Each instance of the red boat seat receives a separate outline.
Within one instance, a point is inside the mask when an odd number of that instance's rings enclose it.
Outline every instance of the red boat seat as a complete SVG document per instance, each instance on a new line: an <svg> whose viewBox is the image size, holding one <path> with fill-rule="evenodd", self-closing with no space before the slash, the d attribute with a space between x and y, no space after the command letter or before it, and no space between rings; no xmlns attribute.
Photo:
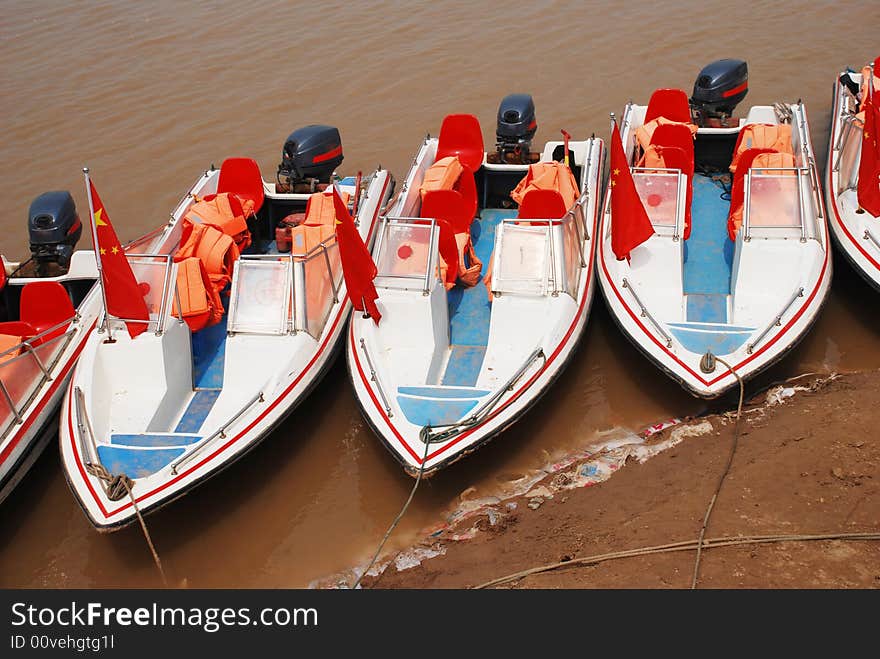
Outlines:
<svg viewBox="0 0 880 659"><path fill-rule="evenodd" d="M689 238L691 230L691 210L693 191L694 159L694 143L693 134L687 124L677 123L660 124L653 132L649 149L658 147L665 167L679 169L687 176L687 187L685 205L685 228L683 234L684 241Z"/></svg>
<svg viewBox="0 0 880 659"><path fill-rule="evenodd" d="M20 304L20 320L32 326L37 334L41 333L58 324L75 317L76 311L66 290L59 282L31 282L24 286L22 290ZM64 333L70 323L66 323L42 338L41 343Z"/></svg>
<svg viewBox="0 0 880 659"><path fill-rule="evenodd" d="M265 195L262 177L257 163L251 158L234 157L225 159L221 166L218 183L217 193L230 192L242 199L252 202L252 206L249 210L246 204L242 204L247 214L256 214L262 207Z"/></svg>
<svg viewBox="0 0 880 659"><path fill-rule="evenodd" d="M691 123L691 116L688 95L682 89L662 88L655 90L652 94L648 104L644 121L645 124L660 116L673 121L687 123Z"/></svg>
<svg viewBox="0 0 880 659"><path fill-rule="evenodd" d="M436 218L440 227L439 248L441 259L441 277L449 290L455 282L457 277L466 286L474 286L479 279L482 263L475 255L470 235L470 227L473 219L468 204L461 194L455 190L430 190L425 193L420 216ZM449 266L448 262L452 259L453 239L455 243L454 247L457 253L457 265ZM447 225L451 231L451 235L444 225Z"/></svg>
<svg viewBox="0 0 880 659"><path fill-rule="evenodd" d="M440 218L448 221L455 233L468 232L473 219L463 195L455 190L448 189L446 190L430 190L425 193L421 208L420 216L427 218Z"/></svg>
<svg viewBox="0 0 880 659"><path fill-rule="evenodd" d="M555 220L562 218L568 210L562 196L557 190L545 189L530 189L523 198L518 211L517 219ZM531 223L532 225L539 224L547 225L545 221L541 223Z"/></svg>
<svg viewBox="0 0 880 659"><path fill-rule="evenodd" d="M473 172L475 172L481 167L484 157L484 148L481 129L478 119L474 115L466 114L453 114L445 117L442 122L435 161L448 156L458 156L460 163Z"/></svg>

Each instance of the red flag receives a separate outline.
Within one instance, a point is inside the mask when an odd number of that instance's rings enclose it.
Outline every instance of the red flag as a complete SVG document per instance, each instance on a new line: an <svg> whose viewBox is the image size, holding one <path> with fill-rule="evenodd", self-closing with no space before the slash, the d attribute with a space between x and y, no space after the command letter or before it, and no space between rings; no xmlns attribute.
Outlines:
<svg viewBox="0 0 880 659"><path fill-rule="evenodd" d="M377 268L366 246L363 241L345 204L334 186L333 193L336 216L336 237L348 296L355 310L367 312L378 326L381 316L375 303L378 295L372 281L377 275Z"/></svg>
<svg viewBox="0 0 880 659"><path fill-rule="evenodd" d="M7 281L7 277L6 273L4 260L1 254L0 256L0 292L5 286Z"/></svg>
<svg viewBox="0 0 880 659"><path fill-rule="evenodd" d="M610 178L612 223L611 229L612 249L618 260L629 259L630 251L652 236L654 231L637 191L627 161L618 127L615 122L613 129L610 160L611 174Z"/></svg>
<svg viewBox="0 0 880 659"><path fill-rule="evenodd" d="M96 254L99 260L100 270L108 314L121 318L149 320L149 313L141 290L130 266L104 207L92 182L88 179ZM125 324L131 338L135 338L147 329L147 323L129 323Z"/></svg>
<svg viewBox="0 0 880 659"><path fill-rule="evenodd" d="M869 91L869 98L861 104L865 114L863 130L863 136L858 176L857 193L859 206L875 217L880 217L880 146L880 142L877 138L877 131L880 126L880 106L877 106L872 92Z"/></svg>

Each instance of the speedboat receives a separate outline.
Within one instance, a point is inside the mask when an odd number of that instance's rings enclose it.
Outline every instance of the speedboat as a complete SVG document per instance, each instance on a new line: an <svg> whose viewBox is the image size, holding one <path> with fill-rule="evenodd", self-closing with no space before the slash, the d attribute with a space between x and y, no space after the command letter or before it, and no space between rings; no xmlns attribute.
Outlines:
<svg viewBox="0 0 880 659"><path fill-rule="evenodd" d="M880 173L880 142L876 138L876 132L880 125L880 82L877 57L873 64L866 65L860 72L842 71L834 85L834 101L825 180L825 192L830 215L830 224L837 246L855 268L875 289L880 290L880 183L877 178Z"/></svg>
<svg viewBox="0 0 880 659"><path fill-rule="evenodd" d="M613 318L633 344L661 369L697 397L714 398L778 361L804 336L819 313L830 286L831 272L827 227L806 112L802 103L751 106L743 119L731 116L748 91L747 62L727 59L711 63L700 72L691 98L681 89L659 89L653 93L647 106L628 103L618 126L614 123L609 177L603 213L597 263L601 288Z"/></svg>
<svg viewBox="0 0 880 659"><path fill-rule="evenodd" d="M22 263L6 262L0 255L0 503L4 500L39 456L56 431L55 422L66 384L87 337L94 327L98 314L98 306L86 302L97 276L93 252L74 249L83 229L72 197L68 191L54 191L41 194L30 204L28 225L31 256Z"/></svg>
<svg viewBox="0 0 880 659"><path fill-rule="evenodd" d="M480 124L474 115L449 115L443 121L439 136L425 138L397 198L381 218L373 254L377 269L375 281L380 319L353 314L346 347L349 372L363 417L408 474L417 477L427 476L467 455L512 425L547 391L568 362L585 329L593 290L593 245L599 204L597 198L603 161L603 141L594 137L578 141L548 141L539 153L530 148L537 127L533 99L527 94L512 94L502 101L498 114L496 151L485 152Z"/></svg>
<svg viewBox="0 0 880 659"><path fill-rule="evenodd" d="M89 338L69 386L61 413L60 445L67 481L90 522L100 531L114 531L184 495L249 452L303 400L333 362L350 310L337 240L332 190L338 190L352 208L360 240L371 243L380 210L393 192L393 177L382 169L365 176L340 178L334 171L344 158L337 128L313 125L294 131L286 141L275 182L264 181L255 160L232 157L201 175L153 238L152 247L125 255L131 273L104 284L105 303L97 331ZM95 228L106 274L114 247L105 245ZM102 205L93 193L95 225L109 222ZM120 294L125 276L131 278L125 295Z"/></svg>

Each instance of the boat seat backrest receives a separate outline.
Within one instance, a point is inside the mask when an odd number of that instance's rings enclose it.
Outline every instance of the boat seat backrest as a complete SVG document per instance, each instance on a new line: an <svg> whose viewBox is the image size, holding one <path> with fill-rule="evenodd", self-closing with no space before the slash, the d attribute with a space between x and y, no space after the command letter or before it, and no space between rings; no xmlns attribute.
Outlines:
<svg viewBox="0 0 880 659"><path fill-rule="evenodd" d="M20 304L20 319L34 328L37 334L74 317L76 312L72 302L64 286L58 282L45 281L47 282L32 282L25 285L22 290ZM67 328L67 323L43 337L42 341L46 341L64 333Z"/></svg>
<svg viewBox="0 0 880 659"><path fill-rule="evenodd" d="M532 189L525 194L518 210L518 219L537 219L552 220L562 218L568 210L561 194L557 190L547 189Z"/></svg>
<svg viewBox="0 0 880 659"><path fill-rule="evenodd" d="M462 165L475 172L481 167L484 157L484 147L481 129L478 119L472 114L452 114L445 117L441 125L435 161L450 156L457 156Z"/></svg>
<svg viewBox="0 0 880 659"><path fill-rule="evenodd" d="M250 158L235 157L226 159L221 166L217 190L218 194L226 192L234 194L241 199L252 203L247 214L257 214L264 203L265 193L263 181L257 162Z"/></svg>
<svg viewBox="0 0 880 659"><path fill-rule="evenodd" d="M792 153L792 128L790 124L746 124L741 130L737 140L732 161L730 167L730 171L736 173L742 154L749 149L768 149L782 153Z"/></svg>
<svg viewBox="0 0 880 659"><path fill-rule="evenodd" d="M662 88L654 91L651 96L647 108L645 118L643 123L647 123L659 117L664 117L672 121L686 123L690 123L691 117L689 101L686 92L680 89Z"/></svg>
<svg viewBox="0 0 880 659"><path fill-rule="evenodd" d="M556 161L533 163L525 175L510 194L511 199L521 205L525 197L531 190L553 190L559 193L567 210L573 205L579 196L579 189L570 168L562 163Z"/></svg>
<svg viewBox="0 0 880 659"><path fill-rule="evenodd" d="M447 220L455 233L468 232L473 218L468 204L461 193L456 190L446 189L444 190L430 190L425 193L421 206L420 217L429 218L435 218Z"/></svg>
<svg viewBox="0 0 880 659"><path fill-rule="evenodd" d="M211 281L203 263L198 257L188 257L179 262L176 281L177 291L173 301L172 314L176 317L182 317L193 333L217 323L221 320L224 310L218 293ZM178 311L178 299L182 310Z"/></svg>

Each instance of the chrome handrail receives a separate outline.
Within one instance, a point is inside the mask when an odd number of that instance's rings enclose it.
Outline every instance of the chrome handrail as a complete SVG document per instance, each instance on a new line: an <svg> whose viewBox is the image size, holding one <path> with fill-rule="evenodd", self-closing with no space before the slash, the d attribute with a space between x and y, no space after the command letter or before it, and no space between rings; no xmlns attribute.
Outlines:
<svg viewBox="0 0 880 659"><path fill-rule="evenodd" d="M505 393L512 390L514 386L531 365L542 356L546 365L546 358L543 348L539 347L532 352L521 367L516 371L512 377L466 419L452 424L441 424L434 426L426 425L421 430L419 436L423 443L435 443L457 435L466 428L476 425L490 412ZM438 433L431 433L433 428L446 428Z"/></svg>
<svg viewBox="0 0 880 659"><path fill-rule="evenodd" d="M7 389L4 382L0 379L0 391L3 395L7 402L15 418L16 423L19 424L23 423L23 418L18 410Z"/></svg>
<svg viewBox="0 0 880 659"><path fill-rule="evenodd" d="M800 287L792 296L780 312L775 318L760 334L755 340L747 345L747 353L752 354L753 350L774 326L780 326L782 318L787 311L799 296L803 298L804 288Z"/></svg>
<svg viewBox="0 0 880 659"><path fill-rule="evenodd" d="M665 340L668 348L672 348L672 339L670 335L666 333L660 325L650 313L640 299L632 285L626 278L623 278L622 287L628 289L640 308L641 312L641 316L647 318L655 328L659 334L661 334Z"/></svg>
<svg viewBox="0 0 880 659"><path fill-rule="evenodd" d="M393 415L391 408L371 359L363 338L361 338L359 342L366 359L370 372L370 380L375 383L377 389L386 411L388 417L394 416Z"/></svg>
<svg viewBox="0 0 880 659"><path fill-rule="evenodd" d="M198 453L211 441L218 436L225 439L227 428L234 423L249 409L257 402L264 402L263 392L260 391L233 416L226 423L213 433L199 442L189 451L176 460L170 463L171 471L172 475L177 475L177 468L189 460Z"/></svg>
<svg viewBox="0 0 880 659"><path fill-rule="evenodd" d="M97 448L95 443L93 430L87 412L85 404L83 391L77 386L73 390L74 398L74 405L76 414L80 451L84 459L86 464L94 464L98 462L96 456ZM91 444L86 443L86 431L91 441Z"/></svg>
<svg viewBox="0 0 880 659"><path fill-rule="evenodd" d="M74 316L59 322L22 342L0 353L0 358L1 358L10 354L14 351L18 352L24 344L30 343L47 335L57 330L63 326L69 325L78 322L80 318L78 314L75 314ZM71 333L66 331L65 334Z"/></svg>
<svg viewBox="0 0 880 659"><path fill-rule="evenodd" d="M869 229L865 228L865 233L863 237L864 240L869 240L874 243L874 245L880 250L880 241L871 233Z"/></svg>

